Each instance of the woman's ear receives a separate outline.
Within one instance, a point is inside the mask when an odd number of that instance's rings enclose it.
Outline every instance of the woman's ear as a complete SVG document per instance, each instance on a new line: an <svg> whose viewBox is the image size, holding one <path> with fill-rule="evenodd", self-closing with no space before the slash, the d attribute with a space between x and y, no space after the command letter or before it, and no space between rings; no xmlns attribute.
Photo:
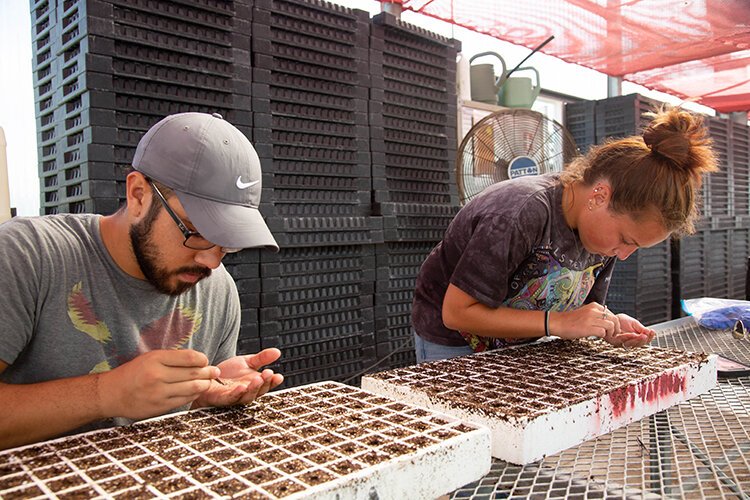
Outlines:
<svg viewBox="0 0 750 500"><path fill-rule="evenodd" d="M599 181L595 184L591 191L590 202L589 206L593 208L608 207L611 196L611 186L607 183Z"/></svg>

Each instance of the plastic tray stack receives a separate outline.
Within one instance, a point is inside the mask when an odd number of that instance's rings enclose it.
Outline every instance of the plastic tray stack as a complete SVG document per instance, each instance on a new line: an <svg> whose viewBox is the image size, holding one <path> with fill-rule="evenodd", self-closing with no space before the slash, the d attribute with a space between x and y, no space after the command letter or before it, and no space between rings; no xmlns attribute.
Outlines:
<svg viewBox="0 0 750 500"><path fill-rule="evenodd" d="M681 239L675 244L673 261L680 266L672 273L675 278L675 298L679 300L707 296L721 298L746 299L747 262L750 226L749 208L750 204L749 184L750 128L745 124L721 118L709 117L707 122L715 151L719 160L719 171L711 174L705 180L704 216L698 225L696 234ZM673 317L679 317L679 310L675 307Z"/></svg>
<svg viewBox="0 0 750 500"><path fill-rule="evenodd" d="M730 137L729 160L731 165L733 184L732 189L734 205L734 214L738 221L740 227L750 227L749 218L750 220L750 127L745 123L740 123L732 121L730 124Z"/></svg>
<svg viewBox="0 0 750 500"><path fill-rule="evenodd" d="M671 319L672 313L671 247L669 239L651 248L642 248L638 250L626 260L617 262L614 271L607 296L608 307L614 312L627 314L647 325L662 322Z"/></svg>
<svg viewBox="0 0 750 500"><path fill-rule="evenodd" d="M203 0L187 5L165 1L119 0L88 2L77 0L58 2L43 0L33 4L36 110L39 134L40 170L42 194L41 206L44 213L79 212L113 213L124 197L124 167L129 166L138 140L149 127L166 115L186 111L218 112L249 136L251 131L250 100L250 6L243 0L219 3Z"/></svg>
<svg viewBox="0 0 750 500"><path fill-rule="evenodd" d="M379 360L385 360L380 366L393 368L412 365L416 363L411 324L411 309L417 274L422 263L435 245L431 242L389 242L377 246L377 279L376 283L375 332L377 356Z"/></svg>
<svg viewBox="0 0 750 500"><path fill-rule="evenodd" d="M261 348L278 347L282 352L281 362L272 368L285 375L285 387L331 379L352 383L359 382L359 375L375 363L373 297L375 260L373 245L340 246L284 248L277 254L261 252L262 293L260 298L259 323Z"/></svg>
<svg viewBox="0 0 750 500"><path fill-rule="evenodd" d="M112 76L106 71L112 60L107 57L90 54L91 49L106 52L107 43L98 36L99 32L107 30L107 26L97 22L98 16L106 15L108 6L99 4L88 6L69 1L53 2L43 0L32 3L33 69L38 140L40 188L41 194L40 204L42 213L98 211L110 212L117 208L119 191L113 166L114 152L112 144L116 135Z"/></svg>
<svg viewBox="0 0 750 500"><path fill-rule="evenodd" d="M458 200L455 179L456 141L456 55L461 43L404 23L386 12L373 17L370 29L370 64L371 86L369 106L374 211L383 218L384 244L377 247L378 280L376 284L376 334L378 359L388 356L387 367L405 366L414 362L410 316L415 280L420 266L435 244L442 239L445 229L458 211Z"/></svg>
<svg viewBox="0 0 750 500"><path fill-rule="evenodd" d="M238 291L241 309L240 332L237 348L237 354L254 354L261 350L260 332L258 324L261 282L260 275L260 254L268 250L254 249L246 249L237 253L227 254L222 261L223 264L234 280Z"/></svg>
<svg viewBox="0 0 750 500"><path fill-rule="evenodd" d="M719 298L746 299L746 291L747 259L750 251L750 227L737 227L730 229L719 229L703 226L695 234L678 241L673 250L674 260L678 259L679 267L674 270L673 275L676 301L682 299L699 298L705 296ZM674 304L674 317L679 317L678 304Z"/></svg>
<svg viewBox="0 0 750 500"><path fill-rule="evenodd" d="M317 0L255 0L252 25L253 95L252 104L255 145L264 171L261 211L281 248L279 254L261 253L261 294L258 315L261 347L279 347L284 355L274 368L285 375L285 387L329 379L354 381L362 371L375 362L373 303L375 262L373 244L382 242L382 220L372 215L369 135L367 105L369 83L368 56L369 13Z"/></svg>
<svg viewBox="0 0 750 500"><path fill-rule="evenodd" d="M589 148L597 143L596 130L595 111L596 101L587 101L583 101L566 103L564 107L565 115L565 126L574 139L581 153L584 154L588 152Z"/></svg>
<svg viewBox="0 0 750 500"><path fill-rule="evenodd" d="M735 225L734 212L733 171L733 165L730 161L730 146L731 122L725 119L716 117L707 117L706 121L713 144L712 145L720 166L720 170L707 176L706 182L705 197L703 201L703 216L712 220L714 227L731 228Z"/></svg>
<svg viewBox="0 0 750 500"><path fill-rule="evenodd" d="M368 13L316 0L256 0L253 17L253 119L256 145L264 170L262 208L280 244L285 247L316 246L350 244L370 244L380 236L379 228L372 219L370 206L369 137L366 109L368 92L367 54Z"/></svg>

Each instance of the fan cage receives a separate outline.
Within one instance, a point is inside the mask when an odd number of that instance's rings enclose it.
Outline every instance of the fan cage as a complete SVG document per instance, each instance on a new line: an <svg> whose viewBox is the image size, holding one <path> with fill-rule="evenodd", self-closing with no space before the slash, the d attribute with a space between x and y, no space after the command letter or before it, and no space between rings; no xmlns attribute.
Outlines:
<svg viewBox="0 0 750 500"><path fill-rule="evenodd" d="M562 171L565 167L579 152L572 136L560 123L538 112L527 109L509 109L494 112L476 123L465 136L458 149L456 176L460 201L462 205L493 184L514 178Z"/></svg>

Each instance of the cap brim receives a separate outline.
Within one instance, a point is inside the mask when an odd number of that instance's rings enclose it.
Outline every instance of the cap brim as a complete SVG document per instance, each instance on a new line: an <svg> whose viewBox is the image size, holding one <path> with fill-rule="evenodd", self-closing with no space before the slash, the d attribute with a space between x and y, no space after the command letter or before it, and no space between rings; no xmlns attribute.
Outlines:
<svg viewBox="0 0 750 500"><path fill-rule="evenodd" d="M258 209L246 206L221 203L190 195L179 191L174 191L191 221L201 235L209 241L222 247L239 249L263 247L278 252L279 247Z"/></svg>

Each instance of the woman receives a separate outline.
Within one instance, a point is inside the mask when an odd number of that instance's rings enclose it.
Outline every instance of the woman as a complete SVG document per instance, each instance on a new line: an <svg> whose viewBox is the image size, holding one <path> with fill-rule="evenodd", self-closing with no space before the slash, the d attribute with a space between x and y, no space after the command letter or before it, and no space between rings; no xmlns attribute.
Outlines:
<svg viewBox="0 0 750 500"><path fill-rule="evenodd" d="M702 175L718 169L702 119L678 108L652 113L653 119L642 135L613 140L592 148L586 156L575 159L563 173L520 178L493 185L466 205L449 225L444 237L423 263L418 275L412 311L418 362L443 359L554 335L565 339L598 336L617 346L637 347L652 341L654 332L626 314L613 314L603 305L616 259L624 260L639 248L656 245L670 236L693 233Z"/></svg>

